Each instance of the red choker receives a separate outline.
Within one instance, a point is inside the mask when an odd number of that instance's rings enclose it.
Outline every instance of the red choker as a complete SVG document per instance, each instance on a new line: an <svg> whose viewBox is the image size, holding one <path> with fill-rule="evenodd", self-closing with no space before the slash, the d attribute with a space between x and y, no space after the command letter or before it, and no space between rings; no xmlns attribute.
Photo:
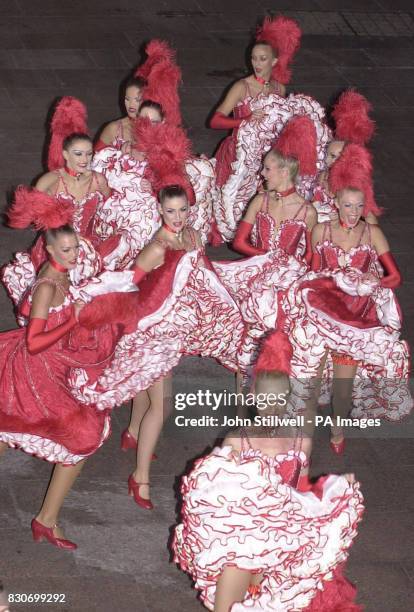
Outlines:
<svg viewBox="0 0 414 612"><path fill-rule="evenodd" d="M60 272L62 273L66 273L68 272L68 268L64 267L64 266L57 262L50 256L48 259L49 264L55 269Z"/></svg>
<svg viewBox="0 0 414 612"><path fill-rule="evenodd" d="M79 180L81 173L76 172L71 169L66 165L65 166L65 172L71 176L75 178L77 179L75 180Z"/></svg>
<svg viewBox="0 0 414 612"><path fill-rule="evenodd" d="M270 82L259 76L255 75L254 74L255 79L262 85L267 86L269 86Z"/></svg>
<svg viewBox="0 0 414 612"><path fill-rule="evenodd" d="M164 222L162 227L167 230L167 231L176 235L180 241L182 236L183 230L185 228L183 228L177 232L177 231L172 228L166 223Z"/></svg>
<svg viewBox="0 0 414 612"><path fill-rule="evenodd" d="M358 223L354 226L349 226L345 224L339 216L339 223L341 227L345 230L349 232L353 229L355 228Z"/></svg>
<svg viewBox="0 0 414 612"><path fill-rule="evenodd" d="M288 196L296 192L296 187L294 186L284 191L278 192L279 191L275 191L277 198L283 198Z"/></svg>

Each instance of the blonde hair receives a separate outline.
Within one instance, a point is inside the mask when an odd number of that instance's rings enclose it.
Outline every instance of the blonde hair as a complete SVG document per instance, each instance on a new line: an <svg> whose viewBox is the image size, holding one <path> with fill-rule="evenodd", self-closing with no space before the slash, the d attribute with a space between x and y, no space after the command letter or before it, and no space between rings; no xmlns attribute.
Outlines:
<svg viewBox="0 0 414 612"><path fill-rule="evenodd" d="M286 157L281 154L276 148L272 148L267 155L272 155L278 162L280 168L288 168L290 180L295 183L299 170L299 162L296 158L292 157Z"/></svg>

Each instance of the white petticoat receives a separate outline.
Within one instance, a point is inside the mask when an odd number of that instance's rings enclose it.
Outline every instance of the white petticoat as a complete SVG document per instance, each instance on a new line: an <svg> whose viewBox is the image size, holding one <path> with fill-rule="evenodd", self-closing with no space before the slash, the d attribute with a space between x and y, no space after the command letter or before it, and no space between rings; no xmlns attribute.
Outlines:
<svg viewBox="0 0 414 612"><path fill-rule="evenodd" d="M358 483L351 484L342 476L330 475L323 485L323 495L321 501L312 492L302 493L283 483L277 471L278 463L287 459L286 455L271 459L253 450L235 457L230 446L214 449L211 454L197 461L191 473L183 478L182 485L183 502L181 523L176 528L174 542L175 561L192 576L205 606L213 611L217 580L226 564L263 574L259 596L246 595L244 602L232 605L232 612L242 610L292 612L306 608L319 590L323 589L323 581L331 579L333 570L347 558L349 548L356 535L356 525L361 520L363 505Z"/></svg>

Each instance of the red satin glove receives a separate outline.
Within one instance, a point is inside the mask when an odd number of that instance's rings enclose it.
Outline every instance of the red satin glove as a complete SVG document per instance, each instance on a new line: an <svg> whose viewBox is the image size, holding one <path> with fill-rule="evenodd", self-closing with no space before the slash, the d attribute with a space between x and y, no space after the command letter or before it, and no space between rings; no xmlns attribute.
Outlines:
<svg viewBox="0 0 414 612"><path fill-rule="evenodd" d="M135 266L132 270L134 271L133 282L134 284L138 286L140 282L148 273L138 266Z"/></svg>
<svg viewBox="0 0 414 612"><path fill-rule="evenodd" d="M245 221L241 221L238 226L232 245L235 250L245 255L250 256L258 255L266 253L266 250L258 248L253 246L250 241L250 237L253 226L252 224Z"/></svg>
<svg viewBox="0 0 414 612"><path fill-rule="evenodd" d="M306 248L304 257L305 261L310 266L314 255L312 249L311 231L307 230L305 235L306 237Z"/></svg>
<svg viewBox="0 0 414 612"><path fill-rule="evenodd" d="M215 112L210 122L210 127L214 129L226 129L224 130L230 129L237 128L245 118L239 118L229 117L224 114L220 112Z"/></svg>
<svg viewBox="0 0 414 612"><path fill-rule="evenodd" d="M98 139L94 146L94 152L97 152L109 146L111 145L109 145L102 140L100 139Z"/></svg>
<svg viewBox="0 0 414 612"><path fill-rule="evenodd" d="M321 267L321 258L319 253L317 252L312 252L312 255L310 265L312 271L320 271Z"/></svg>
<svg viewBox="0 0 414 612"><path fill-rule="evenodd" d="M379 261L384 269L385 275L381 280L380 285L385 288L396 288L401 284L402 280L401 275L396 262L392 255L389 251L378 257Z"/></svg>
<svg viewBox="0 0 414 612"><path fill-rule="evenodd" d="M33 355L41 352L55 344L60 339L68 333L77 323L77 322L73 308L70 318L64 323L53 329L48 331L44 331L48 319L36 318L30 319L27 329L26 336L26 341L28 352Z"/></svg>

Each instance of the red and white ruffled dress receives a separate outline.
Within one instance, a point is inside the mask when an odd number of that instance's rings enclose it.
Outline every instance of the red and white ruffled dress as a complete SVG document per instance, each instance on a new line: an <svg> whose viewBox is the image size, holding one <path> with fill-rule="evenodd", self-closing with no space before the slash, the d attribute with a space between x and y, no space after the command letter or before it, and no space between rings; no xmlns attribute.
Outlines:
<svg viewBox="0 0 414 612"><path fill-rule="evenodd" d="M73 207L74 214L73 221L73 227L81 236L79 245L80 247L76 269L71 272L71 280L75 283L82 279L93 276L101 270L102 264L101 257L94 247L99 248L100 239L94 232L94 219L97 208L101 206L105 199L100 190L96 174L92 172L86 195L79 201L75 199L69 191L62 173L59 169L56 173L59 178L56 192L54 197L58 202L65 203L69 202ZM3 267L1 273L1 279L15 306L19 306L26 293L34 283L38 272L47 259L47 255L43 234L37 239L29 251L17 252L11 262ZM18 318L18 324L22 323L24 319Z"/></svg>
<svg viewBox="0 0 414 612"><path fill-rule="evenodd" d="M222 141L215 154L216 166L216 180L218 187L222 187L228 180L232 172L232 164L236 157L236 149L238 128L234 128L231 134ZM248 118L252 111L249 102L255 98L251 93L248 80L244 78L245 92L245 98L236 105L233 110L233 115L235 119L241 119ZM279 83L275 83L275 92L270 95L284 99L281 93L281 88Z"/></svg>
<svg viewBox="0 0 414 612"><path fill-rule="evenodd" d="M319 171L324 167L325 149L330 139L330 131L325 122L325 111L317 101L301 94L284 98L277 93L266 95L262 93L254 98L246 88L247 97L234 108L235 117L248 117L252 111L261 110L266 113L260 121L243 121L222 144L216 154L217 161L212 160L216 165L216 189L213 206L214 215L218 230L224 241L231 241L234 237L237 227L251 199L257 192L262 181L260 173L264 155L270 150L286 123L295 115L307 115L314 123L317 134L317 166ZM298 178L298 191L307 200L313 191L316 176L304 176Z"/></svg>
<svg viewBox="0 0 414 612"><path fill-rule="evenodd" d="M309 379L316 375L322 359L329 350L326 374L331 370L332 354L337 361L349 362L349 358L358 366L353 389L353 405L351 416L357 418L384 418L391 421L399 421L411 412L413 401L408 384L410 358L408 344L400 339L401 315L393 290L380 286L381 267L376 252L372 246L370 224L365 223L358 245L346 252L332 241L331 224L326 223L321 243L316 246L321 259L321 271L311 271L292 285L283 300L283 308L287 316L286 328L293 351L290 369L292 388L290 411L297 412L304 410L304 401ZM368 272L377 277L374 281L364 279L363 275ZM326 403L326 397L321 397L321 403Z"/></svg>
<svg viewBox="0 0 414 612"><path fill-rule="evenodd" d="M364 509L358 483L351 484L342 476L330 475L319 480L314 487L315 492L299 492L296 487L300 470L307 461L303 452L293 450L272 458L253 448L242 438L242 453L235 453L231 446L217 447L208 455L196 461L190 475L183 477L181 489L183 500L180 524L176 527L173 545L175 560L183 570L190 573L204 605L213 611L217 581L225 566L229 565L263 575L259 589L249 589L243 602L233 604L230 612L247 611L272 611L285 612L335 610L356 611L362 609L354 603L355 589L341 574L341 565L346 559Z"/></svg>
<svg viewBox="0 0 414 612"><path fill-rule="evenodd" d="M29 354L26 342L26 330L22 328L0 333L0 391L2 400L0 407L0 441L51 462L73 465L95 452L103 443L110 433L110 417L108 411L99 411L93 406L85 406L74 399L68 384L68 378L71 368L83 367L91 379L95 379L108 363L120 334L117 326L108 325L91 332L77 325L53 345L37 354ZM46 330L51 330L66 322L71 317L72 305L70 297L59 283L55 282L56 287L66 296L62 306L50 309ZM40 279L34 285L32 291L42 282L54 282L49 279ZM32 301L29 295L28 304Z"/></svg>
<svg viewBox="0 0 414 612"><path fill-rule="evenodd" d="M164 264L151 272L139 285L131 318L128 322L128 330L134 330L123 336L117 345L114 356L110 364L95 383L82 368L73 372L71 383L75 397L83 402L95 404L101 409L119 406L169 373L179 362L183 355L197 355L213 358L232 370L237 370L237 354L244 327L238 307L213 270L202 249L194 247L192 251L166 249Z"/></svg>
<svg viewBox="0 0 414 612"><path fill-rule="evenodd" d="M267 253L232 262L212 262L219 277L239 306L246 328L239 354L239 368L248 378L257 359L261 340L265 334L277 327L280 315L279 302L284 291L307 271L308 267L304 260L306 250L307 230L306 219L310 204L306 202L302 205L293 218L283 221L276 230L275 221L268 209L268 193L263 198L262 208L257 214L251 237L252 242L257 248L266 249Z"/></svg>

